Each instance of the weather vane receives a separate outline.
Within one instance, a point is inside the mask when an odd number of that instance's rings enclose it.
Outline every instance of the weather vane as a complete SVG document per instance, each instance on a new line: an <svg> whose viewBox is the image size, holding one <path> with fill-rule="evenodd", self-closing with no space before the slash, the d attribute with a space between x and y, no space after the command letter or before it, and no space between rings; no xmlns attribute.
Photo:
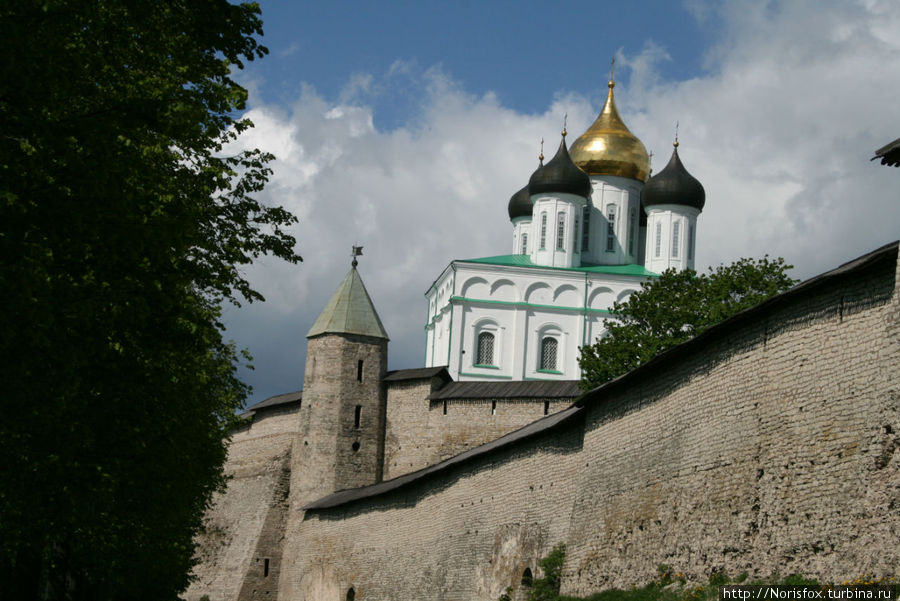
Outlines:
<svg viewBox="0 0 900 601"><path fill-rule="evenodd" d="M357 257L363 255L362 251L363 247L361 246L357 246L353 245L351 254L352 258L352 268L356 268L358 264Z"/></svg>

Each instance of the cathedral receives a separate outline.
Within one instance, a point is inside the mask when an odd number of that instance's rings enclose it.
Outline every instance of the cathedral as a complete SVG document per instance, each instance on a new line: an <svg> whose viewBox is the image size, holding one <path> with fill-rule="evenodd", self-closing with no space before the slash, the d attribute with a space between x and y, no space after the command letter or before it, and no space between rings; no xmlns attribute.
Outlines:
<svg viewBox="0 0 900 601"><path fill-rule="evenodd" d="M678 141L667 167L650 178L650 158L642 142L626 128L614 101L614 82L611 78L606 103L594 123L567 149L565 128L556 155L544 165L543 158L526 185L510 198L508 210L512 228L511 254L451 261L427 291L426 367L445 366L454 380L579 380L579 349L603 336L613 303L623 301L646 280L667 269L694 269L697 220L706 200L703 185L687 172L678 155Z"/></svg>

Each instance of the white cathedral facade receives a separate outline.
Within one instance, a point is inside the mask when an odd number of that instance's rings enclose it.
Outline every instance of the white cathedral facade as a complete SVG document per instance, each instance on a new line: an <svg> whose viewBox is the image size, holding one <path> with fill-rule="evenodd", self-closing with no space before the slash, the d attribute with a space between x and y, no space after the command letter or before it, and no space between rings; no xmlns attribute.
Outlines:
<svg viewBox="0 0 900 601"><path fill-rule="evenodd" d="M603 336L613 302L626 300L647 279L669 268L694 269L697 219L705 203L705 189L683 168L676 147L666 168L650 178L650 159L642 142L628 130L617 111L613 95L614 82L610 80L608 98L597 120L567 149L564 130L557 154L545 165L542 160L526 186L511 197L508 208L513 231L511 254L450 262L427 292L426 367L446 366L454 380L580 380L579 348Z"/></svg>

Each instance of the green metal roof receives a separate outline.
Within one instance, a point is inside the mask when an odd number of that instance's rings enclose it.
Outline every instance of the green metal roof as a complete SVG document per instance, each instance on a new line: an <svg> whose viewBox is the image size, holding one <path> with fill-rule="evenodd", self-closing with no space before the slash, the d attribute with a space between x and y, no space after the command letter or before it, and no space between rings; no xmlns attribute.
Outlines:
<svg viewBox="0 0 900 601"><path fill-rule="evenodd" d="M507 266L512 266L569 271L616 275L621 275L647 277L656 277L659 275L646 269L641 265L634 264L622 265L606 265L584 264L579 267L566 268L562 267L552 267L534 264L527 255L516 254L514 255L503 255L471 259L457 260L457 262Z"/></svg>
<svg viewBox="0 0 900 601"><path fill-rule="evenodd" d="M307 338L326 333L353 334L389 339L358 272L354 266L350 271L329 301L307 334Z"/></svg>

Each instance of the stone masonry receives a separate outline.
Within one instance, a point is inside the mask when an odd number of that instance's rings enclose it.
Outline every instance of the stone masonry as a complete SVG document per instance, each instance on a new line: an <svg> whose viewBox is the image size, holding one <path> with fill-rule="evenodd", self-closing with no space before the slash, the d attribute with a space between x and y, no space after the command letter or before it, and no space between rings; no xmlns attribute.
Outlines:
<svg viewBox="0 0 900 601"><path fill-rule="evenodd" d="M343 481L358 487L363 482L346 476L326 478L325 466L340 465L339 448L327 463L322 450L313 485L301 457L311 436L305 390L301 408L271 409L234 437L228 468L235 478L210 515L196 582L185 596L192 601L205 594L213 601L260 598L297 601L392 600L494 600L510 585L521 596L523 571L539 575L537 563L559 541L568 545L562 592L575 595L647 583L663 563L700 581L716 570L760 576L796 573L834 582L867 574L893 574L900 563L900 456L900 301L896 242L802 285L705 332L617 380L584 395L567 409L557 399L545 418L543 402L475 400L448 404L429 400L441 383L428 378L387 386L382 457L385 481L335 494ZM518 408L521 414L490 433L490 418ZM347 428L346 415L336 411L337 427ZM489 423L466 434L464 426Z"/></svg>

